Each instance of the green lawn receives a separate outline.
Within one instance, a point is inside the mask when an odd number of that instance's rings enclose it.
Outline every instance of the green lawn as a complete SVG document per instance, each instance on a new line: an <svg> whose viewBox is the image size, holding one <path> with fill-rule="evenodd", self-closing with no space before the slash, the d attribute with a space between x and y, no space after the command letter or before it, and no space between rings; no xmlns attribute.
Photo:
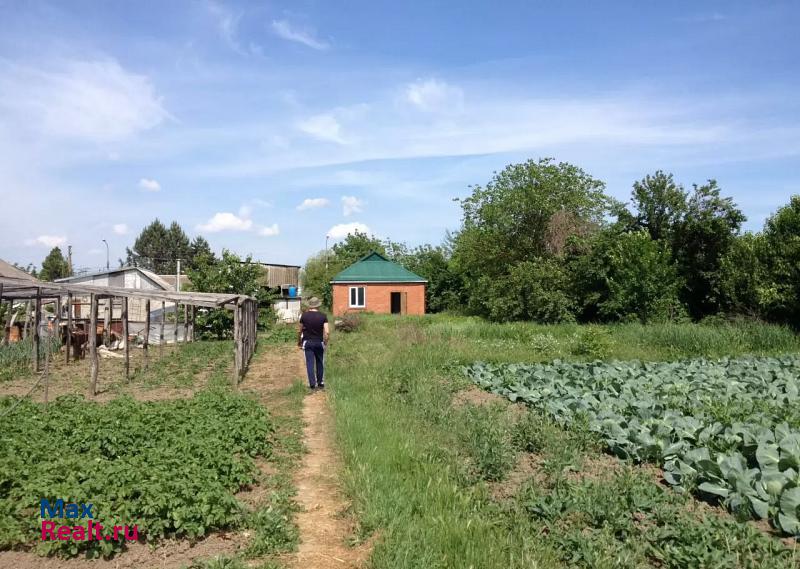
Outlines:
<svg viewBox="0 0 800 569"><path fill-rule="evenodd" d="M377 536L372 562L375 568L612 567L795 567L799 559L776 538L661 485L654 470L622 463L604 454L594 434L580 421L562 428L546 416L501 402L482 404L459 395L470 386L460 367L475 361L508 362L608 359L670 360L700 356L763 355L800 351L799 339L786 328L755 324L715 326L686 325L542 326L527 324L488 324L476 319L429 315L423 318L367 317L360 332L335 335L330 352L329 374L337 436L345 462L345 482L359 524L359 539Z"/></svg>

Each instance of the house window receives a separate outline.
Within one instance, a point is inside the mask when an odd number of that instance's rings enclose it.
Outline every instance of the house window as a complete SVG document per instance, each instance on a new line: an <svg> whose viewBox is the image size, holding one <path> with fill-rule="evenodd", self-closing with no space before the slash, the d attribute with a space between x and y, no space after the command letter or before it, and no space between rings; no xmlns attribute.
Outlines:
<svg viewBox="0 0 800 569"><path fill-rule="evenodd" d="M349 287L349 308L365 308L365 287Z"/></svg>

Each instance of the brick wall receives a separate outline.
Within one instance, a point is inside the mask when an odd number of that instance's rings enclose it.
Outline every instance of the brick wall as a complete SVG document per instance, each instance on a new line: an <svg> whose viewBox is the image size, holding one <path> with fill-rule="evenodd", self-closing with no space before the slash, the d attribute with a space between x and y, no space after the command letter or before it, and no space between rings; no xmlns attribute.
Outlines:
<svg viewBox="0 0 800 569"><path fill-rule="evenodd" d="M333 284L333 312L336 317L349 312L358 312L363 311L386 314L391 313L391 292L407 292L406 314L419 315L425 314L425 283L367 283L365 284ZM362 308L349 308L349 290L351 286L364 286L366 290L366 306Z"/></svg>

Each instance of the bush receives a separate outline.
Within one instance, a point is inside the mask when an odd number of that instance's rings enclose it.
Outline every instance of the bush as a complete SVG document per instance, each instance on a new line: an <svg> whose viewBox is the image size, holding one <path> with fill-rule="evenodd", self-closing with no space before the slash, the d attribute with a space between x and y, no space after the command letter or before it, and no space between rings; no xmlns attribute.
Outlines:
<svg viewBox="0 0 800 569"><path fill-rule="evenodd" d="M361 326L362 323L360 314L349 313L336 320L334 325L336 330L347 333L356 332Z"/></svg>
<svg viewBox="0 0 800 569"><path fill-rule="evenodd" d="M585 326L582 330L575 334L575 344L572 350L573 355L582 356L597 360L602 360L608 358L612 350L613 344L610 334L607 329L599 326Z"/></svg>

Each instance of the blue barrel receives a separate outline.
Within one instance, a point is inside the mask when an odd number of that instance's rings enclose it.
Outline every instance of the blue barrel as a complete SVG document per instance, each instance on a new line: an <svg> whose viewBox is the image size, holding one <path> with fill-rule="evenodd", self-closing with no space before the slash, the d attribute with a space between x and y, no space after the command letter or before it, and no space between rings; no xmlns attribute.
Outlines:
<svg viewBox="0 0 800 569"><path fill-rule="evenodd" d="M293 286L290 286L288 289L288 294L290 298L295 298L297 295L297 288Z"/></svg>

